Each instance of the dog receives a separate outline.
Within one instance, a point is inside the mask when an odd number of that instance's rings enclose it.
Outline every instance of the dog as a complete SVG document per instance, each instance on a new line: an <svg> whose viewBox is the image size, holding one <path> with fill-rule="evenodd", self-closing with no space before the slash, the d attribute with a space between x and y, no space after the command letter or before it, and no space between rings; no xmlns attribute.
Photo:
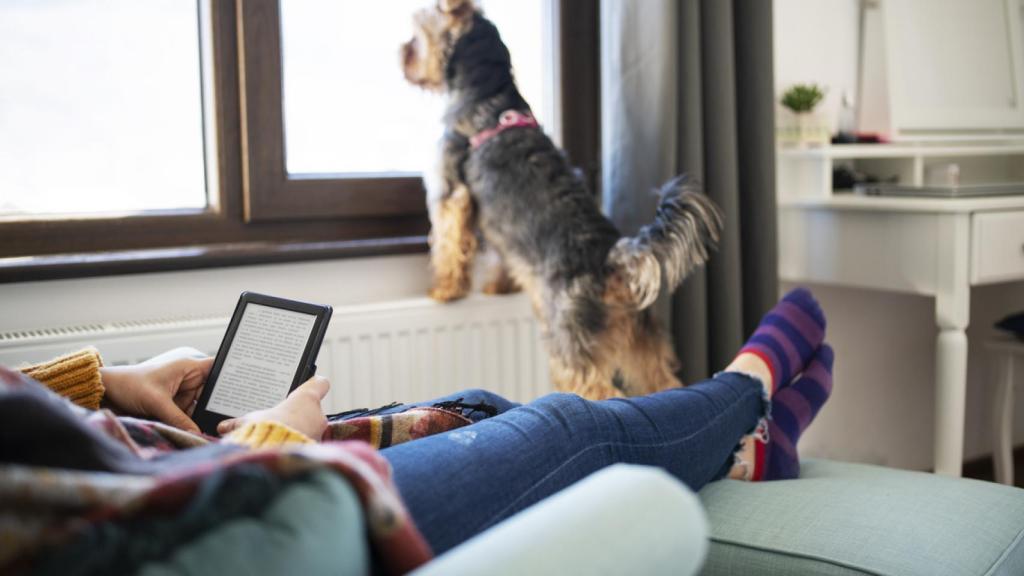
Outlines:
<svg viewBox="0 0 1024 576"><path fill-rule="evenodd" d="M524 289L530 298L548 347L552 378L557 388L591 399L639 395L682 385L674 374L679 365L669 340L650 310L662 287L673 291L693 268L706 262L722 231L722 214L693 182L681 177L662 186L655 220L632 237L624 237L600 211L579 172L570 166L565 156L541 130L514 82L509 53L493 23L469 0L438 0L437 4L414 14L414 37L401 47L401 65L408 83L446 95L447 105L436 181L425 177L431 230L432 298L445 302L466 296L471 286L471 266L479 246L478 235L497 255L483 292L498 294Z"/></svg>

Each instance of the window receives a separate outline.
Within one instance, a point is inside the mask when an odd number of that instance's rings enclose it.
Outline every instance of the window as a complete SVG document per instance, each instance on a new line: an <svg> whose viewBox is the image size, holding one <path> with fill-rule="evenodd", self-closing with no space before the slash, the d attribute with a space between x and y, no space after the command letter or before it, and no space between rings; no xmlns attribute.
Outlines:
<svg viewBox="0 0 1024 576"><path fill-rule="evenodd" d="M196 6L179 0L97 0L70 2L16 0L0 3L0 61L5 62L0 86L0 216L28 216L125 212L207 208L202 101L202 71L200 53L200 26Z"/></svg>
<svg viewBox="0 0 1024 576"><path fill-rule="evenodd" d="M0 58L9 65L0 81L0 231L0 281L421 250L428 227L420 172L433 162L442 111L437 97L405 85L398 63L398 46L411 34L411 14L431 0L372 2L344 0L72 0L9 0L0 5ZM519 83L549 133L562 138L572 160L594 173L598 146L597 0L478 0L510 46Z"/></svg>
<svg viewBox="0 0 1024 576"><path fill-rule="evenodd" d="M289 174L374 174L397 173L413 174L427 167L432 151L430 137L436 134L443 108L438 97L409 86L398 71L397 47L408 35L408 15L421 6L422 2L403 0L373 3L330 0L281 0L283 91L286 166ZM384 25L368 26L370 22Z"/></svg>

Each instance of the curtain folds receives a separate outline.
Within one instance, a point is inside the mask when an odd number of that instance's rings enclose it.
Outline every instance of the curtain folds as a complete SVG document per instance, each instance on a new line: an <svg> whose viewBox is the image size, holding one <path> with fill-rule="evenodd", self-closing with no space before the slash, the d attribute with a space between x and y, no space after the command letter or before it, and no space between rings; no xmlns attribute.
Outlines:
<svg viewBox="0 0 1024 576"><path fill-rule="evenodd" d="M683 382L694 382L725 366L761 317L778 299L774 148L774 96L772 58L772 1L764 0L601 0L602 184L604 209L625 234L631 234L652 219L657 198L651 192L669 178L684 172L700 180L708 194L724 210L726 225L719 249L706 268L691 275L674 295L664 295L657 305L659 315L668 321L681 362Z"/></svg>

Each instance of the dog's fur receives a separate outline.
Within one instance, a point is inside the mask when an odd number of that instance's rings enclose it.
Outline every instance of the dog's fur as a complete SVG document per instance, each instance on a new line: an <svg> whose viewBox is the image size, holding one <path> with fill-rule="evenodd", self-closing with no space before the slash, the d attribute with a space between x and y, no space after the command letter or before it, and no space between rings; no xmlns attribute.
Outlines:
<svg viewBox="0 0 1024 576"><path fill-rule="evenodd" d="M649 309L663 287L672 291L693 268L705 262L721 231L720 211L685 178L664 185L655 221L626 239L600 211L577 171L539 128L512 128L499 133L473 149L469 138L497 125L500 113L507 110L531 111L514 83L509 53L493 24L468 0L439 0L437 6L415 14L415 37L402 47L402 64L407 81L447 95L446 130L441 143L440 181L428 189L434 281L430 296L444 302L465 296L470 287L470 269L478 246L477 230L500 257L483 291L502 294L521 287L528 292L548 343L552 378L559 388L591 399L642 394L680 385L674 373L678 363L666 336Z"/></svg>

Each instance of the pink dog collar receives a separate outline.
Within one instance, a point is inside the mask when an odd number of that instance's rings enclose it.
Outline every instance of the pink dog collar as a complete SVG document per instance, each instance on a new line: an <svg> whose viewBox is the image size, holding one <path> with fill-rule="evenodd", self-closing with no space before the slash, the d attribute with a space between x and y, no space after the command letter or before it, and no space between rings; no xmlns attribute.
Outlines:
<svg viewBox="0 0 1024 576"><path fill-rule="evenodd" d="M470 138L471 147L475 149L491 138L504 131L511 128L539 128L539 124L535 118L529 113L525 113L510 109L501 113L497 127L482 131Z"/></svg>

